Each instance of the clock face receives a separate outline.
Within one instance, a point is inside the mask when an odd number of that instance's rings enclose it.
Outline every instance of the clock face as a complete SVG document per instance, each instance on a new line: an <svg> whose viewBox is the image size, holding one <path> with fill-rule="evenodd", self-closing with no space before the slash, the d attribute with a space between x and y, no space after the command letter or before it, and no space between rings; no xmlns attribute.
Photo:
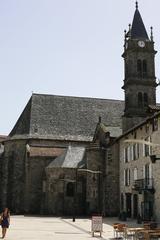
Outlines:
<svg viewBox="0 0 160 240"><path fill-rule="evenodd" d="M138 41L138 46L143 48L144 46L145 48L145 42L143 41Z"/></svg>

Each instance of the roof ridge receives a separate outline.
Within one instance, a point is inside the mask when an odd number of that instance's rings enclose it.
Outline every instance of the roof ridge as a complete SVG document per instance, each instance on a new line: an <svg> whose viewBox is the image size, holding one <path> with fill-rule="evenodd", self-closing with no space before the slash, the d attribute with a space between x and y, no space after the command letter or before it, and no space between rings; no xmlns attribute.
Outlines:
<svg viewBox="0 0 160 240"><path fill-rule="evenodd" d="M37 93L33 93L32 96L46 96L50 97L48 96L57 97L61 97L70 98L85 99L89 99L94 100L92 99L99 100L104 100L105 101L106 100L111 101L124 102L124 100L116 99L101 98L95 97L90 97L78 96L64 95L45 94Z"/></svg>

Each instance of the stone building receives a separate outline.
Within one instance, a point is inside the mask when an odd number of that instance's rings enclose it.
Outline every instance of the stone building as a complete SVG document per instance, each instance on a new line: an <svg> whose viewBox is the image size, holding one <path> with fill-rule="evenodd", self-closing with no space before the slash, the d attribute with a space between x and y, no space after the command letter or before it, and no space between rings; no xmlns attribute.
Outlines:
<svg viewBox="0 0 160 240"><path fill-rule="evenodd" d="M72 97L38 94L33 94L11 132L5 141L3 141L4 147L3 157L0 160L2 172L0 183L1 190L0 201L0 207L2 208L7 205L14 213L37 213L61 215L88 214L98 212L110 216L116 216L119 212L119 192L121 188L119 187L122 171L119 170L123 167L120 160L121 146L120 135L123 139L124 134L136 125L147 118L152 116L157 109L156 104L156 82L154 60L155 54L152 29L150 39L148 36L136 3L136 9L132 25L125 34L124 51L123 55L125 68L125 77L123 87L125 95L125 101L76 97Z"/></svg>
<svg viewBox="0 0 160 240"><path fill-rule="evenodd" d="M120 188L121 196L120 198L121 202L120 207L121 211L127 212L128 217L136 218L138 215L142 216L142 219L147 220L155 219L159 221L160 219L160 200L159 202L160 194L160 171L159 173L160 162L156 161L156 159L159 155L160 158L160 112L153 114L155 115L149 118L127 132L115 141L119 141L120 151Z"/></svg>
<svg viewBox="0 0 160 240"><path fill-rule="evenodd" d="M118 163L114 159L110 160L111 156L106 149L106 139L110 139L115 138L122 133L121 124L121 116L123 112L123 101L59 96L50 95L33 94L13 129L4 143L4 153L2 161L3 174L1 181L2 186L1 207L7 205L16 213L28 213L69 214L73 214L73 202L76 206L76 210L78 214L88 214L92 212L102 211L109 215L113 215L117 214L118 210L115 206L118 200ZM111 206L109 203L110 189L114 188ZM101 118L108 125L106 126L101 123ZM107 160L111 163L105 166ZM107 179L104 184L103 178ZM105 190L106 196L102 195ZM79 168L84 170L78 171ZM87 173L85 169L89 170Z"/></svg>

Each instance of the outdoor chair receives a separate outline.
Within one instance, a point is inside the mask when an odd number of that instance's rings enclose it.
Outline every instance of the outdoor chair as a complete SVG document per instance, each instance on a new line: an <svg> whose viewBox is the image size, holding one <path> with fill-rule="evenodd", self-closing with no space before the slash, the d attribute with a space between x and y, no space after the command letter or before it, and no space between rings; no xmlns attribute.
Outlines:
<svg viewBox="0 0 160 240"><path fill-rule="evenodd" d="M150 222L145 222L143 225L144 229L149 230L151 229Z"/></svg>
<svg viewBox="0 0 160 240"><path fill-rule="evenodd" d="M133 239L135 238L135 232L129 232L128 233L127 228L125 228L125 235L124 236L126 240Z"/></svg>
<svg viewBox="0 0 160 240"><path fill-rule="evenodd" d="M125 238L126 236L125 237L126 233L126 229L127 225L125 224L119 224L117 225L116 234L118 238L120 237L121 238Z"/></svg>
<svg viewBox="0 0 160 240"><path fill-rule="evenodd" d="M137 232L136 235L136 239L141 240L145 240L145 236L144 233L140 232Z"/></svg>
<svg viewBox="0 0 160 240"><path fill-rule="evenodd" d="M113 226L114 236L116 239L117 235L118 224L121 224L119 223L114 223Z"/></svg>

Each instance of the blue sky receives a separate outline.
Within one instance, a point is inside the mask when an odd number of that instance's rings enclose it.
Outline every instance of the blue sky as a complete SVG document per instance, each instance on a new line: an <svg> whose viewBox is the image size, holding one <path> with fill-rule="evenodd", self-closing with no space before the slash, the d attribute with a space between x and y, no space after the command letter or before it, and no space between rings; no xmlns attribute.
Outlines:
<svg viewBox="0 0 160 240"><path fill-rule="evenodd" d="M135 8L135 1L129 0L117 1L119 0L17 0L0 0L0 87L1 85L0 98L1 117L0 126L0 134L8 134L11 130L25 106L31 96L32 92L49 94L73 96L95 97L111 99L124 99L124 94L121 88L123 81L123 60L121 56L123 51L124 31L132 21ZM159 14L160 4L160 0L139 0L139 9L145 24L147 30L150 36L150 26L153 26L154 32L155 48L160 52L160 25ZM160 53L156 56L156 76L160 79ZM160 102L160 86L157 91L157 101Z"/></svg>

